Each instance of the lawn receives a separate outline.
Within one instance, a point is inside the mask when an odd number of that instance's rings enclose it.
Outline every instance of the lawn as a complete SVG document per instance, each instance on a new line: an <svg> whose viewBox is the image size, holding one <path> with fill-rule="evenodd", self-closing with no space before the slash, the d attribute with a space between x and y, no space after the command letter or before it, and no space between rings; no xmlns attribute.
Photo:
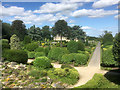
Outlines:
<svg viewBox="0 0 120 90"><path fill-rule="evenodd" d="M93 78L84 85L77 87L74 88L118 88L119 87L120 89L120 80L119 75L110 75L106 74L106 75L99 74L95 74Z"/></svg>

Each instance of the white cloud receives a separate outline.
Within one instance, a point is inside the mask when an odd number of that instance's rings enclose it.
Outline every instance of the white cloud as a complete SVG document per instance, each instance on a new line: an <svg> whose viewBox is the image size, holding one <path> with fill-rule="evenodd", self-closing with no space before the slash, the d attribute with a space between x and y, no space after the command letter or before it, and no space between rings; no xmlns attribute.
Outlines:
<svg viewBox="0 0 120 90"><path fill-rule="evenodd" d="M82 29L84 30L88 30L93 29L91 27L87 26L83 26Z"/></svg>
<svg viewBox="0 0 120 90"><path fill-rule="evenodd" d="M117 4L118 4L119 0L97 0L99 1L94 2L92 6L95 8L101 8L114 5Z"/></svg>
<svg viewBox="0 0 120 90"><path fill-rule="evenodd" d="M23 16L27 16L32 14L32 11L31 10L25 11L26 10L22 7L19 7L15 6L7 7L7 8L3 6L0 6L0 9L2 9L0 12L3 17L6 16L13 16L18 15Z"/></svg>
<svg viewBox="0 0 120 90"><path fill-rule="evenodd" d="M72 3L56 3L58 4L51 3L47 3L43 5L42 5L39 10L35 10L34 13L51 13L62 12L66 12L75 10L79 7L77 6L82 6L82 4Z"/></svg>
<svg viewBox="0 0 120 90"><path fill-rule="evenodd" d="M118 19L119 18L120 20L120 15L113 16L115 17L113 18Z"/></svg>
<svg viewBox="0 0 120 90"><path fill-rule="evenodd" d="M3 6L2 7L1 5L0 10L2 9L2 11L0 11L0 15L1 13L0 17L2 18L5 17L3 18L9 17L11 17L7 20L12 21L17 19L22 20L26 23L24 24L41 24L43 22L47 22L45 21L49 22L53 22L51 23L55 22L60 19L61 20L62 19L67 20L68 18L68 17L61 14L62 13L52 14L34 14L33 11L29 10L25 11L26 10L22 7L18 7L14 6L8 7L7 8Z"/></svg>
<svg viewBox="0 0 120 90"><path fill-rule="evenodd" d="M13 6L6 8L3 6L1 7L0 8L2 8L2 12L1 11L0 13L2 13L3 17L4 16L7 16L20 15L24 12L24 8Z"/></svg>
<svg viewBox="0 0 120 90"><path fill-rule="evenodd" d="M88 9L81 9L83 10L78 10L72 13L71 16L72 16L76 17L87 16L91 18L104 17L104 16L117 14L119 12L116 10L112 10L106 11L103 9L94 10L92 9L86 10Z"/></svg>
<svg viewBox="0 0 120 90"><path fill-rule="evenodd" d="M95 0L62 0L62 2L70 2L68 3L73 2L93 2Z"/></svg>
<svg viewBox="0 0 120 90"><path fill-rule="evenodd" d="M47 22L45 21L50 22L56 22L58 20L62 20L62 19L66 20L69 18L65 16L60 15L62 14L57 13L56 15L50 14L43 14L37 15L33 14L29 16L16 16L13 18L9 20L12 21L17 19L22 20L26 23L24 24L34 24L32 23L37 24L41 24L43 22Z"/></svg>

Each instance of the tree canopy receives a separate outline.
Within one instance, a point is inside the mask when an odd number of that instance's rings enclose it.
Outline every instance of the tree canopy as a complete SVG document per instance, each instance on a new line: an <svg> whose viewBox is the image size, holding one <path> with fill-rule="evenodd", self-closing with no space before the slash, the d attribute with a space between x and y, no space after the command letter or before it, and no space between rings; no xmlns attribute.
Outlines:
<svg viewBox="0 0 120 90"><path fill-rule="evenodd" d="M10 31L12 31L12 35L15 34L21 39L19 40L23 40L25 35L26 35L27 32L26 27L23 21L19 20L14 20L12 23L12 27L11 25L12 30Z"/></svg>

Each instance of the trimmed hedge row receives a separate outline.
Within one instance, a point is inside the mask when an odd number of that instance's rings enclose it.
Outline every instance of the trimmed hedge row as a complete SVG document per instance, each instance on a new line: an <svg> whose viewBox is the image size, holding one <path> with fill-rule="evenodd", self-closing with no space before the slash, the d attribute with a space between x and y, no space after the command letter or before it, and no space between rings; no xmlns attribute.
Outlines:
<svg viewBox="0 0 120 90"><path fill-rule="evenodd" d="M57 60L57 61L61 59L62 55L69 53L69 51L68 50L64 48L56 47L57 48L53 48L49 51L48 55L48 59L49 58L53 60Z"/></svg>
<svg viewBox="0 0 120 90"><path fill-rule="evenodd" d="M29 51L33 51L39 47L38 43L30 43L26 45L25 44L25 49L27 49Z"/></svg>
<svg viewBox="0 0 120 90"><path fill-rule="evenodd" d="M68 49L70 53L77 53L78 49L78 43L75 41L71 40L71 41L67 43L67 49Z"/></svg>
<svg viewBox="0 0 120 90"><path fill-rule="evenodd" d="M45 56L45 53L43 52L36 52L35 54L35 58L43 56Z"/></svg>
<svg viewBox="0 0 120 90"><path fill-rule="evenodd" d="M30 59L34 59L35 57L35 52L28 52L28 58Z"/></svg>
<svg viewBox="0 0 120 90"><path fill-rule="evenodd" d="M105 67L113 66L117 66L117 63L114 59L112 51L112 50L111 46L110 48L103 48L102 58L102 62L101 65Z"/></svg>
<svg viewBox="0 0 120 90"><path fill-rule="evenodd" d="M86 64L88 60L88 56L84 54L74 53L70 53L72 54L66 54L62 56L62 58L61 63L72 64L73 62L78 65L78 64L83 65L85 65Z"/></svg>
<svg viewBox="0 0 120 90"><path fill-rule="evenodd" d="M6 49L10 49L9 41L6 39L2 39L0 44L2 44L2 51L4 51Z"/></svg>
<svg viewBox="0 0 120 90"><path fill-rule="evenodd" d="M24 64L27 63L28 57L27 52L26 52L22 50L16 50L12 49L14 50L5 50L3 56L5 59L6 60L11 62L24 63Z"/></svg>

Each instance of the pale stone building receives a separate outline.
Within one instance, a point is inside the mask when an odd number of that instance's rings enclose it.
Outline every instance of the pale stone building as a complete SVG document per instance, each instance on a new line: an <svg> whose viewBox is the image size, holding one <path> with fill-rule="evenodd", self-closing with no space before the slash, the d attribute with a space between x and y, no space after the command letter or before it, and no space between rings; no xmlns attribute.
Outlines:
<svg viewBox="0 0 120 90"><path fill-rule="evenodd" d="M61 37L58 35L54 37L53 40L57 41L61 41ZM67 37L62 37L62 41L69 41L71 40L67 39ZM78 39L75 39L75 41L78 41Z"/></svg>

